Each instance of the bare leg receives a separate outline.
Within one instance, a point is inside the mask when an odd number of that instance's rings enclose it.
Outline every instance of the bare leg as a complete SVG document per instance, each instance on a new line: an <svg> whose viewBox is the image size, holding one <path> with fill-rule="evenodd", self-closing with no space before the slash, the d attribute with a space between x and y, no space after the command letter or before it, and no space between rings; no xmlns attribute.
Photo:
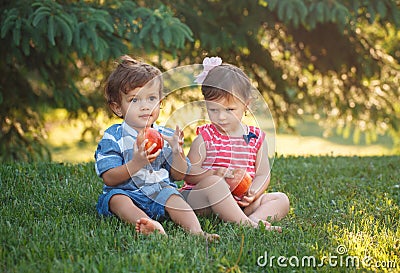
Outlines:
<svg viewBox="0 0 400 273"><path fill-rule="evenodd" d="M250 217L249 218L253 219L266 220L270 219L273 221L278 221L285 217L289 211L290 203L288 198L286 194L278 192L274 193L267 193L262 195L249 206L243 212Z"/></svg>
<svg viewBox="0 0 400 273"><path fill-rule="evenodd" d="M211 206L212 211L216 214L223 220L227 222L232 222L240 224L249 225L253 227L258 227L258 223L246 216L233 197L225 180L218 176L210 176L199 182L193 190L189 194L187 200L194 210L203 210Z"/></svg>
<svg viewBox="0 0 400 273"><path fill-rule="evenodd" d="M109 202L109 206L111 211L116 215L123 221L130 224L135 225L135 230L140 233L149 234L157 230L162 234L166 234L161 224L158 222L149 218L144 212L135 205L129 197L121 194L117 194L112 197Z"/></svg>
<svg viewBox="0 0 400 273"><path fill-rule="evenodd" d="M171 195L171 197L167 200L165 208L172 220L176 223L181 226L187 231L193 234L200 235L204 237L210 241L218 240L220 235L214 234L209 234L204 232L201 227L198 219L192 208L189 205L181 196L177 195Z"/></svg>
<svg viewBox="0 0 400 273"><path fill-rule="evenodd" d="M197 217L193 210L186 201L177 195L173 195L167 200L165 208L169 215L173 221L181 226L187 231L193 234L200 235L207 239L208 241L212 241L217 240L220 238L218 234L209 234L203 231L201 227Z"/></svg>

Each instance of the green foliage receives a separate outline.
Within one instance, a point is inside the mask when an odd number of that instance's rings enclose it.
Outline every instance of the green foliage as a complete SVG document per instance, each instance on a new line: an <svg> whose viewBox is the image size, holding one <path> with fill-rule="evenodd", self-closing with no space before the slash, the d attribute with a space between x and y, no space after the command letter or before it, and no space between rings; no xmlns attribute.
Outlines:
<svg viewBox="0 0 400 273"><path fill-rule="evenodd" d="M283 233L273 233L224 223L215 217L199 217L204 231L219 233L221 237L220 243L208 244L199 237L189 235L170 221L163 223L169 238L160 235L144 236L135 233L134 228L114 218L99 218L95 209L97 198L101 191L102 183L95 174L93 163L72 165L49 163L6 163L0 165L0 184L2 191L0 213L0 271L7 272L210 272L333 272L398 271L400 267L400 230L399 226L400 210L399 157L292 157L286 158L280 157L275 159L272 170L270 190L286 192L291 200L291 209L289 215L279 223L283 228ZM319 263L323 257L334 257L331 263L338 262L335 267L329 265L327 259L322 266L291 266L286 260L287 267L279 267L277 261L278 256L293 257L314 256ZM367 255L373 260L370 266L360 263L360 267L340 265L340 259L354 256L361 260ZM257 260L267 252L269 258L276 256L271 267L268 262L263 266L257 265ZM377 268L378 262L396 261L393 268ZM336 250L341 244L348 250L340 256Z"/></svg>
<svg viewBox="0 0 400 273"><path fill-rule="evenodd" d="M0 72L3 76L0 80L0 145L5 152L14 147L24 155L26 146L20 146L20 142L8 143L9 139L23 138L21 132L25 132L26 142L41 146L44 142L42 130L43 111L49 108L65 108L75 116L103 106L99 90L111 60L125 53L142 57L165 69L171 68L171 61L180 64L200 63L205 55L219 55L226 61L242 67L250 76L269 104L278 126L291 128L290 120L304 114L313 114L325 125L328 133L334 130L346 136L349 130L356 135L370 135L369 139L376 139L375 134L390 133L398 144L400 132L400 52L400 6L398 0L321 0L275 0L241 1L237 0L149 1L26 1L2 1L0 19ZM15 122L17 115L21 130L10 130L7 121ZM89 90L82 90L82 81L92 79L93 83ZM6 133L16 137L5 138Z"/></svg>
<svg viewBox="0 0 400 273"><path fill-rule="evenodd" d="M107 1L103 4L97 1L3 1L0 17L0 59L0 72L3 76L0 80L0 147L1 151L0 160L26 160L38 157L45 159L49 158L44 142L45 135L43 131L43 112L48 108L65 108L74 116L93 108L103 107L103 103L93 104L99 101L78 88L78 83L87 76L92 76L106 67L109 60L133 50L137 52L150 52L167 51L173 54L187 42L192 40L190 29L178 20L166 6L142 7L131 1ZM27 155L27 151L37 153L31 156Z"/></svg>
<svg viewBox="0 0 400 273"><path fill-rule="evenodd" d="M204 55L220 55L224 61L233 63L243 68L253 79L257 87L264 95L274 114L278 127L290 127L290 117L297 118L303 114L313 114L325 125L328 133L338 128L345 127L365 135L381 134L389 132L399 139L400 109L400 38L399 34L400 22L400 6L398 0L331 1L295 0L269 0L245 2L230 0L232 1L193 1L189 4L181 3L173 6L192 30L197 43L192 45L184 56L192 54L194 62L200 63Z"/></svg>
<svg viewBox="0 0 400 273"><path fill-rule="evenodd" d="M161 7L153 12L148 9L142 8L137 9L138 14L144 11L141 17L144 23L142 28L139 34L139 39L146 39L146 37L151 37L151 41L154 46L158 47L162 43L164 43L166 47L183 48L186 40L192 41L192 33L190 29L185 25L180 22L179 19L170 16L171 11L165 6L161 6Z"/></svg>

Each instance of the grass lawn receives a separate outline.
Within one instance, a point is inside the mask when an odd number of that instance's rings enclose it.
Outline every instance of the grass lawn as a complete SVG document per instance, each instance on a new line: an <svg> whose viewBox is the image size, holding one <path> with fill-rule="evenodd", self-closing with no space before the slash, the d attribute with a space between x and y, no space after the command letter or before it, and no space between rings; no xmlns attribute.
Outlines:
<svg viewBox="0 0 400 273"><path fill-rule="evenodd" d="M240 227L233 224L224 223L213 217L199 219L206 232L218 232L221 236L220 242L208 244L201 238L187 234L171 222L164 222L165 229L169 234L168 238L158 235L145 236L135 234L134 229L114 218L102 219L96 215L95 205L102 186L93 169L93 163L71 164L45 163L25 163L5 164L0 165L1 210L0 231L1 246L0 251L0 272L316 272L339 272L400 271L400 156L372 157L279 157L275 159L270 190L286 192L291 200L291 212L279 224L284 227L283 234Z"/></svg>

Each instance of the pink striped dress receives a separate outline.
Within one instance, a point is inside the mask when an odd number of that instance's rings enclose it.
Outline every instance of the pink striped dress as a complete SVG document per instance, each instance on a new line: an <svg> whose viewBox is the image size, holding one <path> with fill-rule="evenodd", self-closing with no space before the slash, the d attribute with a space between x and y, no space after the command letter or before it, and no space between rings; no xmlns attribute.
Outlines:
<svg viewBox="0 0 400 273"><path fill-rule="evenodd" d="M265 133L260 128L252 126L248 126L248 133L253 133L256 137L251 138L247 144L243 137L231 137L227 135L221 134L213 124L207 124L197 128L197 132L196 133L201 135L205 143L206 153L206 157L202 164L202 168L207 169L215 169L220 167L233 168L244 168L253 179L255 175L255 168L257 153L262 144L265 137ZM181 190L190 190L195 186L185 182Z"/></svg>

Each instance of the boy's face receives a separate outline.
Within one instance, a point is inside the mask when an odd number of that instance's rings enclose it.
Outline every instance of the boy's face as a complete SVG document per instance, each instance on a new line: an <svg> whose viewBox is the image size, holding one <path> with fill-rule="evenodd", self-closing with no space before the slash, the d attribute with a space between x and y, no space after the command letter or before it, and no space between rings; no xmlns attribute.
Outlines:
<svg viewBox="0 0 400 273"><path fill-rule="evenodd" d="M138 131L147 126L149 126L155 122L158 118L160 110L160 81L154 80L149 82L144 86L131 90L125 94L126 93L121 93L121 102L119 106L114 102L112 106L115 113L119 116L123 117L128 125Z"/></svg>
<svg viewBox="0 0 400 273"><path fill-rule="evenodd" d="M218 100L206 101L207 112L211 122L220 129L220 131L233 136L239 136L243 135L241 121L247 106L246 107L246 103L242 102L239 98L234 97L230 99L223 98Z"/></svg>

